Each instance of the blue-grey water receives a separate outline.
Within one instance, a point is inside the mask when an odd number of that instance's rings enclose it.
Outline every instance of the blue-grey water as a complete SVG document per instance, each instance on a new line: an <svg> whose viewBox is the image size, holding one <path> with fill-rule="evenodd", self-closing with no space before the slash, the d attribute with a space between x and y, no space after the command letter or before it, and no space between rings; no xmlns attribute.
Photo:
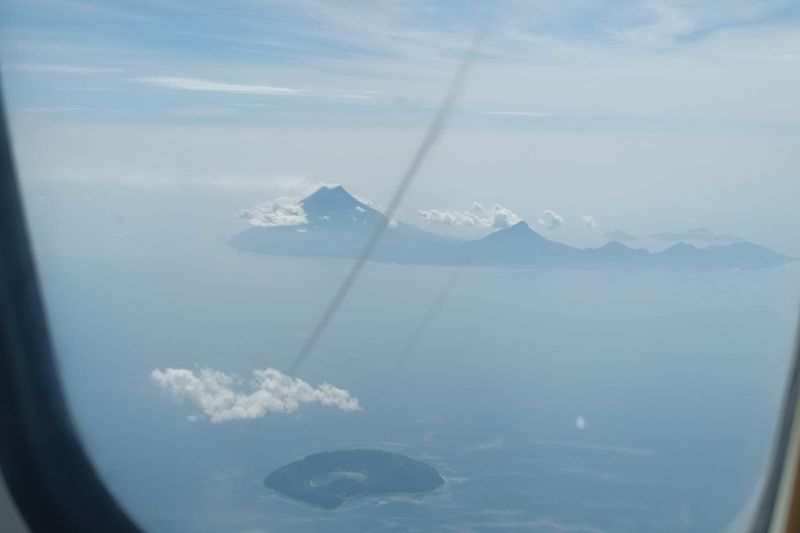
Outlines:
<svg viewBox="0 0 800 533"><path fill-rule="evenodd" d="M165 395L148 377L156 367L210 368L247 377L253 369L271 367L285 370L349 267L349 261L255 256L234 251L206 227L164 228L160 239L138 236L129 219L81 225L83 237L38 222L40 267L53 333L73 414L98 469L118 499L147 531L262 531L535 531L706 532L736 530L766 466L794 334L798 299L798 266L755 272L707 272L462 269L452 284L453 269L371 264L299 376L313 384L327 381L356 395L364 410L350 413L308 404L292 414L269 414L263 419L217 423L186 418L199 410ZM430 463L447 479L443 488L425 495L362 499L327 512L271 494L261 483L272 469L316 451L355 448L390 449ZM402 353L432 303L449 283L453 289L409 354ZM31 211L44 221L44 208Z"/></svg>

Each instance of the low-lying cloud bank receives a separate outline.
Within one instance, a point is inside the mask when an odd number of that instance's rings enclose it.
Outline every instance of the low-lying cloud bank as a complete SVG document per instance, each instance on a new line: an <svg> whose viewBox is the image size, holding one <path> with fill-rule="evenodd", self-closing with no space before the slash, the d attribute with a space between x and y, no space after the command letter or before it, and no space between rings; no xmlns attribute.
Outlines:
<svg viewBox="0 0 800 533"><path fill-rule="evenodd" d="M294 226L305 224L308 222L305 212L301 203L302 198L298 197L281 197L272 201L257 205L251 208L241 210L235 214L236 218L248 221L252 226L265 227Z"/></svg>
<svg viewBox="0 0 800 533"><path fill-rule="evenodd" d="M239 390L244 381L234 374L229 374L209 369L203 369L196 372L186 369L168 368L164 370L155 369L151 374L151 378L163 389L179 399L186 400L199 407L211 422L219 422L260 418L269 413L291 413L297 410L302 404L313 403L334 407L344 411L353 411L361 409L357 399L346 390L324 383L315 388L303 380L288 376L273 368L253 370L249 386L252 392L243 392Z"/></svg>
<svg viewBox="0 0 800 533"><path fill-rule="evenodd" d="M475 202L470 210L433 209L419 210L418 214L425 222L455 226L465 226L481 228L495 228L500 229L509 227L521 221L520 217L509 209L497 204L487 208L478 202Z"/></svg>

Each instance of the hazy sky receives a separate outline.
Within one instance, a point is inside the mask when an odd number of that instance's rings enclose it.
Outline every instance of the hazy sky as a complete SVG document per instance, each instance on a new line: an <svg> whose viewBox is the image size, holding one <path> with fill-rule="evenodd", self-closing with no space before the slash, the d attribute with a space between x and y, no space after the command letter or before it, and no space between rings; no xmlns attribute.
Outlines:
<svg viewBox="0 0 800 533"><path fill-rule="evenodd" d="M499 204L558 239L621 229L638 234L703 226L800 253L796 188L800 147L800 5L791 1L670 2L666 1L331 2L285 1L174 2L141 0L117 2L23 0L4 3L2 22L4 83L20 166L27 179L119 184L166 191L189 187L240 196L244 207L321 182L343 184L354 193L385 203L477 27L488 23L488 35L451 125L422 171L401 212L401 219L425 225L417 209L469 210L476 200L486 206ZM554 225L546 209L563 219Z"/></svg>

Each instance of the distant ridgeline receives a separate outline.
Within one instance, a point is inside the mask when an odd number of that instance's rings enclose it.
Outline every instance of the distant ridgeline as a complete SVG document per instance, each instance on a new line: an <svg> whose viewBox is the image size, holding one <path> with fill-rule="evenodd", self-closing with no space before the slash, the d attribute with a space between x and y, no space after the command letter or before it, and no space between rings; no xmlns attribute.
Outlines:
<svg viewBox="0 0 800 533"><path fill-rule="evenodd" d="M416 494L432 491L445 482L433 467L400 454L377 450L346 450L313 454L275 470L264 481L265 486L284 496L326 509L337 508L345 502L359 497L395 494Z"/></svg>
<svg viewBox="0 0 800 533"><path fill-rule="evenodd" d="M372 261L408 264L431 265L551 268L616 268L759 269L779 266L792 262L794 258L746 241L716 245L699 248L687 243L679 243L661 252L653 253L643 249L634 249L615 241L598 248L580 249L546 239L523 222L495 232L479 240L465 241L428 232L409 224L391 222L371 257ZM353 197L341 186L320 188L300 202L303 214L302 222L291 225L253 225L230 239L228 243L237 249L255 253L289 256L354 258L360 254L366 241L377 225L387 223L384 215Z"/></svg>

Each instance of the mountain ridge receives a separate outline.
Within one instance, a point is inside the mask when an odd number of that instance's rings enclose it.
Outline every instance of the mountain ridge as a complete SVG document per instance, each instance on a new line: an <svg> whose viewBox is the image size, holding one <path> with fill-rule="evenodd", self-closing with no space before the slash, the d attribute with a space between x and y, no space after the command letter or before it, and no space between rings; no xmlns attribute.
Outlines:
<svg viewBox="0 0 800 533"><path fill-rule="evenodd" d="M597 248L578 248L547 239L522 221L475 240L462 240L429 232L411 224L389 221L381 212L356 198L340 186L323 186L299 201L307 222L289 226L251 226L229 239L228 244L242 251L285 256L354 258L359 256L367 239L383 225L387 226L370 259L374 261L426 265L537 268L611 268L732 269L756 269L777 267L797 260L755 243L744 241L727 244L715 244L700 248L685 242L679 242L659 252L629 247L615 239Z"/></svg>

